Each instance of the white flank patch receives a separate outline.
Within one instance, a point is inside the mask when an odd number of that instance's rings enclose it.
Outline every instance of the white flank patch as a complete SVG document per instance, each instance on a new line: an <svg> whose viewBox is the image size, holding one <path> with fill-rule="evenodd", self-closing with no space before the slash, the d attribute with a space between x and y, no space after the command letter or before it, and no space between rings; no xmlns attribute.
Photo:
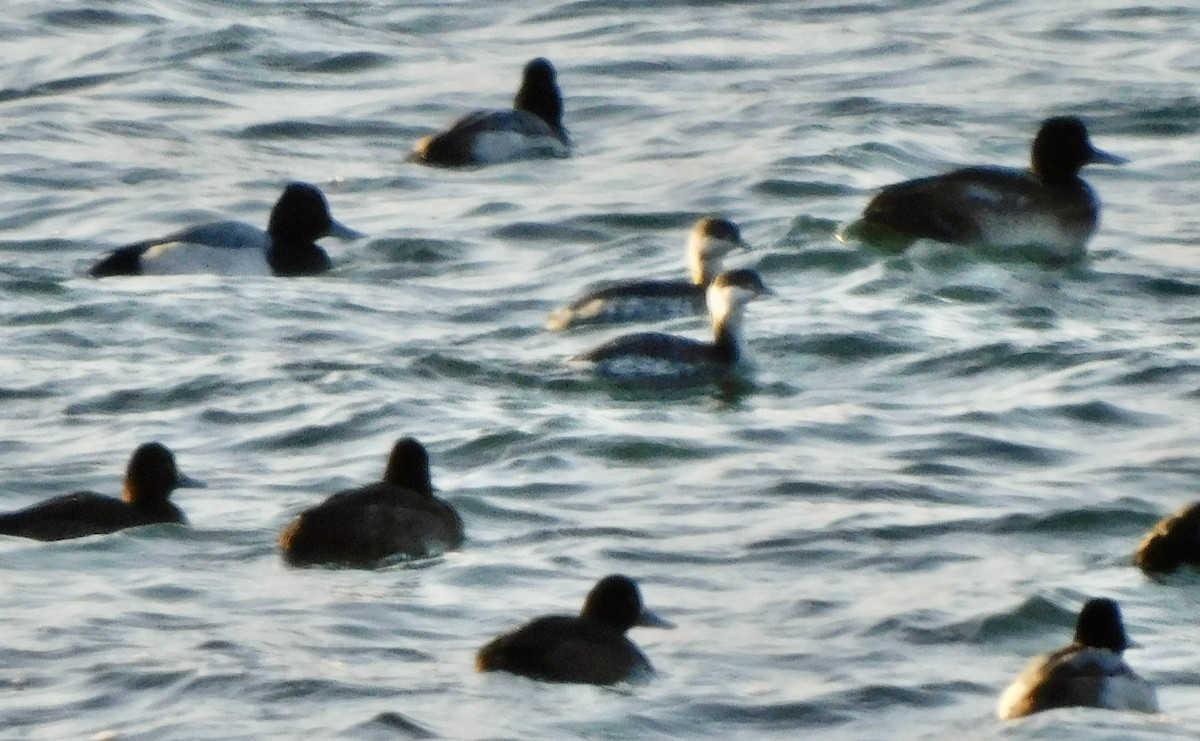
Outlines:
<svg viewBox="0 0 1200 741"><path fill-rule="evenodd" d="M142 274L151 275L184 274L208 274L262 276L272 275L264 250L259 247L216 247L185 242L169 242L152 247L143 254L140 261Z"/></svg>
<svg viewBox="0 0 1200 741"><path fill-rule="evenodd" d="M569 149L554 136L530 136L522 132L510 131L487 131L476 136L472 148L472 154L475 161L481 164L490 164L532 157L569 157Z"/></svg>

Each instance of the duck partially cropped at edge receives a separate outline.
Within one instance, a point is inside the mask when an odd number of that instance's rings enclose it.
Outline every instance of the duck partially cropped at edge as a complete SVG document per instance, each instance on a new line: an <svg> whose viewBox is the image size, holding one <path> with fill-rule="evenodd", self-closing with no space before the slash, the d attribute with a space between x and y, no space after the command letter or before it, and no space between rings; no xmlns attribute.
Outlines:
<svg viewBox="0 0 1200 741"><path fill-rule="evenodd" d="M773 294L754 270L738 269L721 273L706 289L706 301L713 329L713 341L709 342L658 332L644 332L620 336L586 352L570 358L571 362L589 364L601 375L619 379L662 378L721 374L731 371L741 357L740 337L745 308L756 297Z"/></svg>
<svg viewBox="0 0 1200 741"><path fill-rule="evenodd" d="M302 566L319 564L372 567L393 556L420 558L432 556L457 548L463 541L463 523L454 507L433 495L427 450L416 440L407 436L396 442L390 454L382 481L332 495L323 502L302 512L282 533L279 543L284 559L291 565Z"/></svg>
<svg viewBox="0 0 1200 741"><path fill-rule="evenodd" d="M1096 149L1091 143L1084 123L1077 117L1053 117L1043 121L1033 142L1029 170L990 166L968 167L940 175L902 182L884 187L867 205L859 222L851 229L869 241L907 245L918 238L979 247L1041 248L1051 256L1063 259L1080 257L1098 224L1100 205L1092 190L1078 175L1085 164L1122 164L1128 160Z"/></svg>
<svg viewBox="0 0 1200 741"><path fill-rule="evenodd" d="M183 474L177 468L174 456L168 448L156 441L138 446L126 466L122 500L88 491L80 491L55 497L17 511L0 515L0 535L11 535L45 541L54 541L108 533L138 526L162 523L186 524L186 518L181 510L168 500L170 495L176 488L203 488L204 484Z"/></svg>
<svg viewBox="0 0 1200 741"><path fill-rule="evenodd" d="M521 85L514 99L512 109L499 111L487 110L476 111L461 118L445 131L422 138L414 147L411 160L419 163L447 167L478 166L520 159L544 157L565 157L569 155L570 141L563 123L563 102L553 65L545 58L536 58L526 64Z"/></svg>
<svg viewBox="0 0 1200 741"><path fill-rule="evenodd" d="M1195 502L1158 522L1140 543L1134 558L1134 564L1151 576L1173 573L1182 565L1200 566L1200 502Z"/></svg>
<svg viewBox="0 0 1200 741"><path fill-rule="evenodd" d="M342 239L357 239L364 235L332 219L326 198L316 186L295 182L287 186L271 211L266 231L242 222L230 221L205 223L187 228L160 238L135 243L115 250L90 269L89 275L96 278L127 275L195 274L302 276L316 275L329 270L332 264L328 255L315 241L327 235Z"/></svg>
<svg viewBox="0 0 1200 741"><path fill-rule="evenodd" d="M1076 706L1152 713L1160 711L1153 686L1136 674L1124 661L1121 654L1129 645L1117 603L1110 599L1090 599L1079 612L1073 642L1061 649L1037 656L1000 697L997 708L999 719L1008 720L1051 709Z"/></svg>
<svg viewBox="0 0 1200 741"><path fill-rule="evenodd" d="M618 283L589 292L554 312L547 321L547 329L560 330L579 325L661 320L705 312L706 289L721 268L723 259L736 249L749 249L737 225L726 219L708 216L698 220L690 232L686 248L691 280L652 280Z"/></svg>
<svg viewBox="0 0 1200 741"><path fill-rule="evenodd" d="M542 681L602 685L647 678L654 672L649 660L625 634L632 626L672 628L672 624L644 608L637 584L631 578L621 575L610 575L601 580L589 591L579 616L557 615L539 617L512 631L495 638L480 649L476 657L476 669L481 672L502 671Z"/></svg>

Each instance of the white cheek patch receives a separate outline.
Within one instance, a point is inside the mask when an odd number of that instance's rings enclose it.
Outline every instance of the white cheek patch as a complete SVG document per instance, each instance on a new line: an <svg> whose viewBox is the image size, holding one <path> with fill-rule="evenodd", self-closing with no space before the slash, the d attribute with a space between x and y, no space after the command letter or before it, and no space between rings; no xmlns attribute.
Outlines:
<svg viewBox="0 0 1200 741"><path fill-rule="evenodd" d="M711 258L721 258L726 256L741 247L738 243L728 240L710 237L706 239L701 252L704 256Z"/></svg>
<svg viewBox="0 0 1200 741"><path fill-rule="evenodd" d="M734 287L730 292L730 304L736 306L744 306L759 295L758 291L751 290L739 287Z"/></svg>

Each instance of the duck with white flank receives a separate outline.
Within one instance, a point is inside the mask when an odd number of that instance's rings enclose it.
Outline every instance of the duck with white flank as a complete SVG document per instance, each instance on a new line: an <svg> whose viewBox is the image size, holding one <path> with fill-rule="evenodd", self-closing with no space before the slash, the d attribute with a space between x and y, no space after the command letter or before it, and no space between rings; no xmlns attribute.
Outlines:
<svg viewBox="0 0 1200 741"><path fill-rule="evenodd" d="M705 291L716 274L720 272L723 259L735 249L749 249L736 224L723 218L708 216L699 220L691 230L687 244L687 254L691 280L653 280L618 283L587 293L552 314L547 322L547 329L560 330L579 325L661 320L705 312Z"/></svg>
<svg viewBox="0 0 1200 741"><path fill-rule="evenodd" d="M1159 710L1154 688L1131 669L1122 658L1122 653L1129 645L1117 603L1110 599L1092 599L1085 604L1079 614L1072 643L1061 649L1036 657L1001 696L997 708L999 719L1008 720L1051 709L1076 706L1155 713Z"/></svg>
<svg viewBox="0 0 1200 741"><path fill-rule="evenodd" d="M942 242L984 247L1040 248L1061 259L1079 258L1098 223L1100 205L1090 187L1078 176L1082 167L1091 163L1120 164L1127 160L1092 147L1084 123L1076 117L1055 117L1044 120L1034 140L1029 170L988 166L969 167L936 176L907 181L885 187L869 202L853 230L870 241L908 244L917 239L930 239Z"/></svg>
<svg viewBox="0 0 1200 741"><path fill-rule="evenodd" d="M115 250L88 271L95 278L128 275L192 274L304 276L318 274L330 270L331 262L326 252L314 242L327 235L343 239L356 239L364 236L332 219L325 196L313 185L297 182L288 185L272 209L266 231L245 223L233 221L215 222L193 226L160 238L135 243Z"/></svg>

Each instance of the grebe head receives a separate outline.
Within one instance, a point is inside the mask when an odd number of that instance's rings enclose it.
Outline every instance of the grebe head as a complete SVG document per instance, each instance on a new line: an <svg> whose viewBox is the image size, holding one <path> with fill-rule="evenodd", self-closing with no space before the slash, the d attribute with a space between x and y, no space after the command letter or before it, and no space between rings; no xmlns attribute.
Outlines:
<svg viewBox="0 0 1200 741"><path fill-rule="evenodd" d="M764 283L755 271L748 269L737 269L724 272L717 276L710 285L706 293L707 306L714 323L720 325L740 317L742 311L746 305L759 296L775 294Z"/></svg>
<svg viewBox="0 0 1200 741"><path fill-rule="evenodd" d="M749 245L744 241L736 224L726 219L712 216L707 216L697 221L690 233L687 247L690 270L694 284L701 285L707 283L715 273L720 272L723 259L735 249L749 249Z"/></svg>
<svg viewBox="0 0 1200 741"><path fill-rule="evenodd" d="M1123 164L1129 160L1101 151L1092 146L1084 123L1077 117L1064 116L1050 118L1043 121L1033 142L1031 156L1031 171L1044 182L1051 183L1069 181L1075 178L1082 167L1088 164Z"/></svg>

